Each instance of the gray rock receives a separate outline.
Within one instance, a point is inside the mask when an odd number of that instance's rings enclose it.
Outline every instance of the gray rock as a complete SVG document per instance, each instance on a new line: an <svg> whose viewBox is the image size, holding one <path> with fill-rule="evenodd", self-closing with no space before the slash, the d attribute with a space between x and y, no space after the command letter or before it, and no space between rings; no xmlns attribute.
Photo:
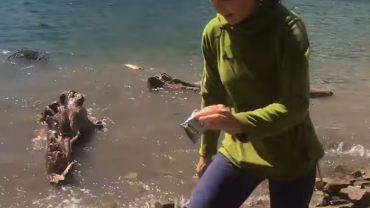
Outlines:
<svg viewBox="0 0 370 208"><path fill-rule="evenodd" d="M174 202L163 200L161 200L159 201L154 204L155 206L155 208L175 208L176 206Z"/></svg>
<svg viewBox="0 0 370 208"><path fill-rule="evenodd" d="M101 208L117 208L117 202L112 199L105 199L103 200L102 200L101 204Z"/></svg>

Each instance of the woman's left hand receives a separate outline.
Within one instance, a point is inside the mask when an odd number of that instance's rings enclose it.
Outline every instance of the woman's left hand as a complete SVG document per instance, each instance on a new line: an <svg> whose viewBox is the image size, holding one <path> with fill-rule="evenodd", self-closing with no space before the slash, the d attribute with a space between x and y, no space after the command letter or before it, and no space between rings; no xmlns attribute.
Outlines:
<svg viewBox="0 0 370 208"><path fill-rule="evenodd" d="M214 105L208 106L204 108L195 114L195 116L197 119L205 124L205 129L208 130L223 130L228 133L234 135L240 133L242 133L242 123L230 112L226 106L220 104L218 105Z"/></svg>

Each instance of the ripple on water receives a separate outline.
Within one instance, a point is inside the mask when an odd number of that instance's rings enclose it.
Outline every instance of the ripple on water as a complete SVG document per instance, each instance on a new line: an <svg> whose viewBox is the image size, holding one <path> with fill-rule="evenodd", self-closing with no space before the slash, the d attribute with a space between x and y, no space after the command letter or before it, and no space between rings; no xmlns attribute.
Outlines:
<svg viewBox="0 0 370 208"><path fill-rule="evenodd" d="M89 203L89 200L94 199L97 197L90 193L90 190L81 188L69 187L63 187L59 190L51 189L48 195L39 199L34 199L32 203L34 205L39 206L37 207L54 208L79 208L77 207L85 208L92 207L90 208L99 207L97 203Z"/></svg>

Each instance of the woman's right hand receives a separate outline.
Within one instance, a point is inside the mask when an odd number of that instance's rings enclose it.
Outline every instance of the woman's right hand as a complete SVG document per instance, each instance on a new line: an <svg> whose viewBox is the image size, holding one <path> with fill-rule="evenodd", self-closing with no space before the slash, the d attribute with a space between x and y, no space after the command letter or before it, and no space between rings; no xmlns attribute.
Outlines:
<svg viewBox="0 0 370 208"><path fill-rule="evenodd" d="M204 173L208 167L211 163L212 161L212 157L208 157L207 155L207 157L201 156L199 159L196 169L196 172L199 178L201 178Z"/></svg>

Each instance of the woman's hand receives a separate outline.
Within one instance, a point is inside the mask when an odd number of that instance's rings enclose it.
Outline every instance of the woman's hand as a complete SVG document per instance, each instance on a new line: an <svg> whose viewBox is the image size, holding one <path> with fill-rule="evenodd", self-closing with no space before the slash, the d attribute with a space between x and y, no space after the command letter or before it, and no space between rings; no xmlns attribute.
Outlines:
<svg viewBox="0 0 370 208"><path fill-rule="evenodd" d="M205 157L201 156L199 159L199 160L196 167L196 172L199 178L201 178L204 173L208 167L211 163L212 161L212 157Z"/></svg>
<svg viewBox="0 0 370 208"><path fill-rule="evenodd" d="M223 130L228 133L234 135L240 133L242 133L242 123L223 105L211 105L213 106L208 106L204 108L200 111L195 114L195 116L197 119L205 124L205 129L208 130Z"/></svg>

